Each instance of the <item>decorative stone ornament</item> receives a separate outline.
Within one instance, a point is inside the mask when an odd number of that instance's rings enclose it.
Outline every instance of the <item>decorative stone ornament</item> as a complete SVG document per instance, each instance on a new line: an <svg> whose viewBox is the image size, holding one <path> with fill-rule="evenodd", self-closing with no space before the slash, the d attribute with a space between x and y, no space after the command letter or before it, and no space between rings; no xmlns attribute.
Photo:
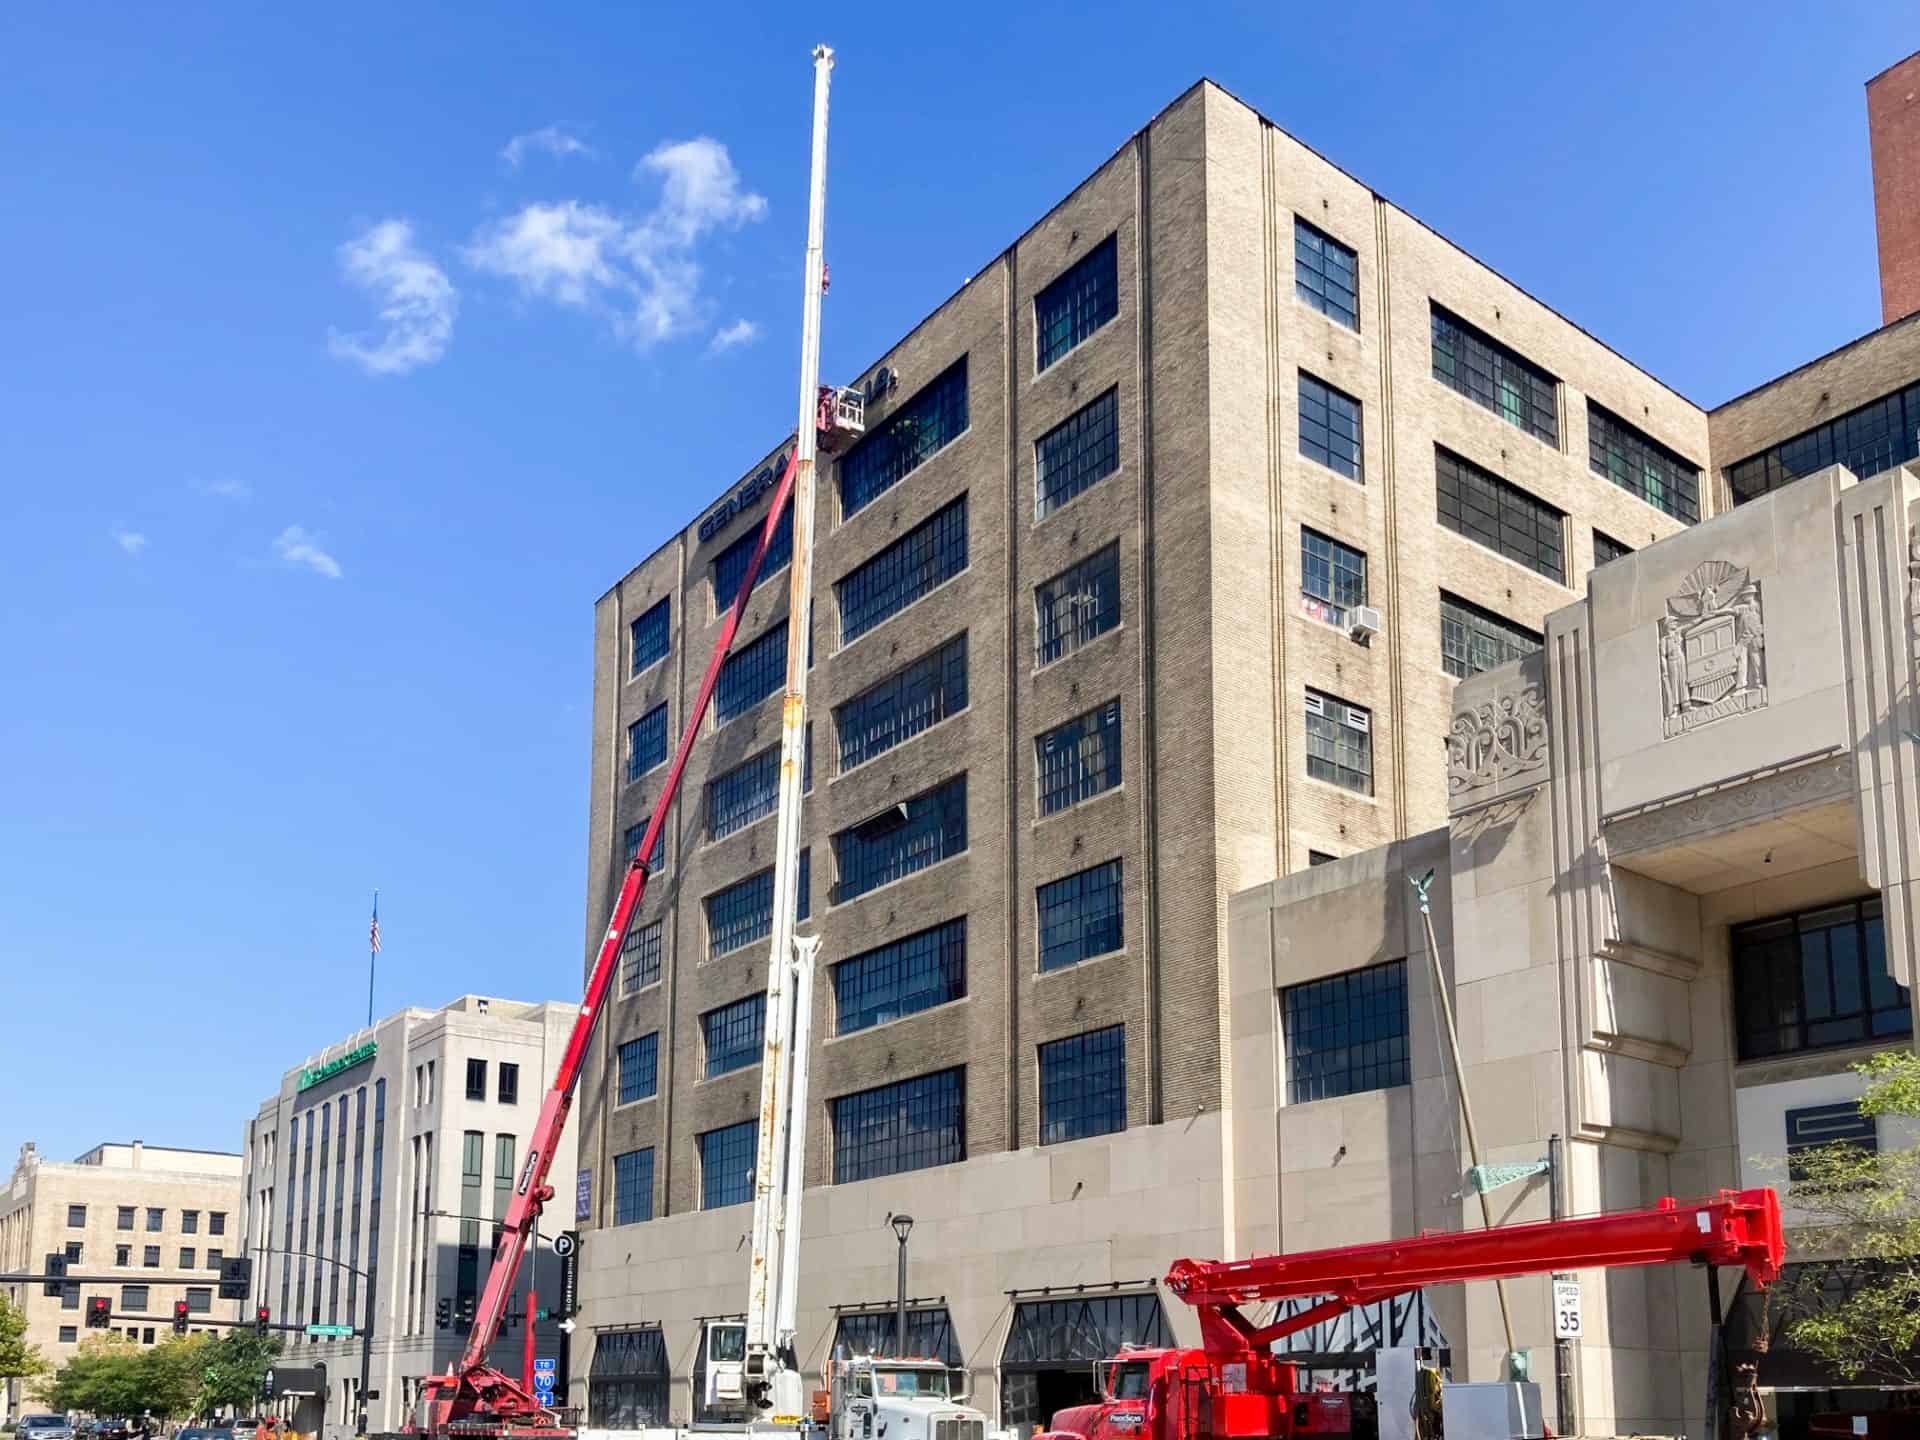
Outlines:
<svg viewBox="0 0 1920 1440"><path fill-rule="evenodd" d="M1448 775L1450 795L1456 805L1470 793L1499 785L1513 777L1545 767L1548 735L1543 696L1539 685L1527 685L1517 693L1504 694L1454 714L1448 738Z"/></svg>
<svg viewBox="0 0 1920 1440"><path fill-rule="evenodd" d="M1667 613L1658 623L1664 734L1668 739L1729 717L1765 708L1767 700L1761 587L1744 566L1717 560L1702 563L1687 576L1679 593L1666 600Z"/></svg>

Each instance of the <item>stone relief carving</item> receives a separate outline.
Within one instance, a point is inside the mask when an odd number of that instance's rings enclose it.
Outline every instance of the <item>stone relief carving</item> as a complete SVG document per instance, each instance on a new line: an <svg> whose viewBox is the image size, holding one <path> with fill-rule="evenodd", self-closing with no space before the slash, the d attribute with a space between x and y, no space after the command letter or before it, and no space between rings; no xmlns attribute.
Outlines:
<svg viewBox="0 0 1920 1440"><path fill-rule="evenodd" d="M1544 699L1540 686L1530 685L1517 693L1502 695L1454 715L1448 738L1448 780L1450 796L1457 799L1471 791L1497 784L1546 765L1548 732Z"/></svg>
<svg viewBox="0 0 1920 1440"><path fill-rule="evenodd" d="M1667 614L1658 621L1664 736L1670 738L1725 718L1764 708L1767 703L1764 638L1760 581L1751 579L1746 567L1718 560L1705 562L1688 575L1679 593L1666 601Z"/></svg>
<svg viewBox="0 0 1920 1440"><path fill-rule="evenodd" d="M1855 789L1853 756L1842 753L1667 803L1605 823L1604 836L1609 855L1620 856L1710 835L1795 810L1850 797Z"/></svg>

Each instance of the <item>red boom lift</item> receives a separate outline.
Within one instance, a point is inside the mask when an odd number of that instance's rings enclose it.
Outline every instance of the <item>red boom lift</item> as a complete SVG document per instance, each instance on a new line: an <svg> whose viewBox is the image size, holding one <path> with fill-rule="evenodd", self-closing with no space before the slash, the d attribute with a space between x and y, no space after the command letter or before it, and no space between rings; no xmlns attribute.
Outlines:
<svg viewBox="0 0 1920 1440"><path fill-rule="evenodd" d="M1570 1270L1676 1263L1743 1267L1757 1287L1770 1285L1779 1272L1785 1249L1778 1199L1770 1188L1722 1192L1710 1200L1684 1205L1667 1198L1651 1209L1410 1238L1297 1254L1218 1262L1179 1260L1168 1271L1166 1287L1199 1311L1202 1345L1196 1349L1130 1349L1102 1365L1100 1401L1059 1412L1039 1440L1221 1440L1231 1437L1287 1437L1346 1430L1345 1397L1301 1393L1294 1364L1272 1354L1272 1343L1359 1305L1408 1293L1427 1285ZM1317 1300L1296 1314L1257 1326L1239 1307L1254 1301Z"/></svg>

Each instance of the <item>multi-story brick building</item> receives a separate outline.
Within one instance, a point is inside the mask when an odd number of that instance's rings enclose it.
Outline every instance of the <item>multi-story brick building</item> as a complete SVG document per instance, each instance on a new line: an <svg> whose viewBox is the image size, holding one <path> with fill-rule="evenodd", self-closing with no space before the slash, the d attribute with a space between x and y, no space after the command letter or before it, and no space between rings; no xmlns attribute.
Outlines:
<svg viewBox="0 0 1920 1440"><path fill-rule="evenodd" d="M109 1298L113 1330L140 1345L170 1338L175 1302L186 1300L191 1315L224 1322L236 1316L236 1302L217 1298L221 1262L242 1250L240 1155L154 1146L138 1142L100 1144L69 1163L47 1161L30 1142L22 1148L12 1175L0 1198L0 1271L42 1273L49 1256L61 1256L76 1279L53 1297L40 1285L9 1285L10 1298L27 1311L27 1339L56 1367L71 1360L85 1334L86 1305L96 1296ZM0 1384L0 1413L10 1418L39 1407L25 1397L22 1381Z"/></svg>

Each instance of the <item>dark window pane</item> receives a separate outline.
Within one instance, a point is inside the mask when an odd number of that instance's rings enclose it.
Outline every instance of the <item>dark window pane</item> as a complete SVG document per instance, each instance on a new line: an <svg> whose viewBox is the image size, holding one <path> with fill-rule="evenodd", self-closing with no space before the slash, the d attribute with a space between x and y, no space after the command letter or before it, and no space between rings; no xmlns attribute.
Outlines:
<svg viewBox="0 0 1920 1440"><path fill-rule="evenodd" d="M1443 667L1447 673L1461 679L1487 671L1511 660L1539 651L1544 643L1541 635L1443 591L1441 595L1441 634Z"/></svg>
<svg viewBox="0 0 1920 1440"><path fill-rule="evenodd" d="M1908 992L1887 975L1880 901L1874 898L1734 927L1730 937L1733 963L1735 1015L1740 1058L1752 1059L1912 1034Z"/></svg>
<svg viewBox="0 0 1920 1440"><path fill-rule="evenodd" d="M1308 689L1305 708L1307 752L1305 765L1309 776L1365 794L1372 794L1370 711L1329 695Z"/></svg>
<svg viewBox="0 0 1920 1440"><path fill-rule="evenodd" d="M763 1047L766 995L762 992L703 1013L700 1017L705 1054L705 1077L709 1078L757 1064Z"/></svg>
<svg viewBox="0 0 1920 1440"><path fill-rule="evenodd" d="M661 975L662 955L662 922L657 921L646 924L631 923L622 943L621 956L623 993L632 993L658 981Z"/></svg>
<svg viewBox="0 0 1920 1440"><path fill-rule="evenodd" d="M1036 740L1040 815L1049 815L1118 786L1121 781L1121 748L1120 703L1115 699L1041 735Z"/></svg>
<svg viewBox="0 0 1920 1440"><path fill-rule="evenodd" d="M621 1044L618 1050L618 1103L625 1104L653 1096L657 1090L658 1031Z"/></svg>
<svg viewBox="0 0 1920 1440"><path fill-rule="evenodd" d="M633 621L630 628L631 669L636 674L667 656L670 648L670 599L662 599Z"/></svg>
<svg viewBox="0 0 1920 1440"><path fill-rule="evenodd" d="M720 839L774 812L777 805L781 750L776 744L708 783L708 830L710 839Z"/></svg>
<svg viewBox="0 0 1920 1440"><path fill-rule="evenodd" d="M627 733L628 751L627 781L632 782L650 770L664 763L668 756L668 714L667 705L663 703L629 725Z"/></svg>
<svg viewBox="0 0 1920 1440"><path fill-rule="evenodd" d="M736 599L753 552L758 544L764 517L744 535L729 545L716 556L712 565L712 588L716 612L730 609ZM791 563L793 535L793 510L790 502L784 509L771 538L755 582L756 589Z"/></svg>
<svg viewBox="0 0 1920 1440"><path fill-rule="evenodd" d="M841 645L849 644L968 567L968 529L967 498L963 495L880 551L835 584L841 624Z"/></svg>
<svg viewBox="0 0 1920 1440"><path fill-rule="evenodd" d="M1350 329L1358 330L1357 281L1357 256L1355 251L1305 221L1295 218L1295 272L1297 296L1316 309Z"/></svg>
<svg viewBox="0 0 1920 1440"><path fill-rule="evenodd" d="M1282 989L1281 993L1287 1072L1287 1097L1290 1104L1409 1084L1408 1014L1405 961L1397 961Z"/></svg>
<svg viewBox="0 0 1920 1440"><path fill-rule="evenodd" d="M839 740L839 764L842 772L878 755L965 708L968 698L968 637L963 633L933 652L913 662L834 710L835 725Z"/></svg>
<svg viewBox="0 0 1920 1440"><path fill-rule="evenodd" d="M767 869L709 896L705 900L710 958L738 949L770 935L773 897L773 870ZM800 856L796 903L796 919L807 920L810 910L810 849L803 849Z"/></svg>
<svg viewBox="0 0 1920 1440"><path fill-rule="evenodd" d="M717 723L724 723L747 710L768 696L781 692L785 686L787 626L783 620L744 647L731 653L723 664L713 697L713 707Z"/></svg>
<svg viewBox="0 0 1920 1440"><path fill-rule="evenodd" d="M842 517L852 516L966 431L969 421L967 359L965 355L874 428L838 462L838 478Z"/></svg>
<svg viewBox="0 0 1920 1440"><path fill-rule="evenodd" d="M958 1162L964 1158L964 1069L957 1067L841 1097L830 1102L833 1136L834 1183L843 1183Z"/></svg>
<svg viewBox="0 0 1920 1440"><path fill-rule="evenodd" d="M1037 371L1043 371L1118 314L1117 250L1116 237L1111 235L1035 296Z"/></svg>
<svg viewBox="0 0 1920 1440"><path fill-rule="evenodd" d="M961 917L852 957L831 967L836 1011L835 1034L848 1034L959 999L966 994L966 918Z"/></svg>
<svg viewBox="0 0 1920 1440"><path fill-rule="evenodd" d="M1920 382L1869 403L1728 467L1727 475L1734 504L1742 504L1834 463L1843 464L1860 479L1920 458Z"/></svg>
<svg viewBox="0 0 1920 1440"><path fill-rule="evenodd" d="M648 1147L614 1156L615 1225L623 1225L650 1220L653 1216L653 1147ZM604 1336L600 1343L604 1345L606 1341Z"/></svg>
<svg viewBox="0 0 1920 1440"><path fill-rule="evenodd" d="M1563 514L1539 499L1449 451L1436 447L1437 517L1442 525L1564 585Z"/></svg>
<svg viewBox="0 0 1920 1440"><path fill-rule="evenodd" d="M1594 552L1594 562L1596 567L1610 563L1632 553L1633 548L1595 528L1592 533Z"/></svg>
<svg viewBox="0 0 1920 1440"><path fill-rule="evenodd" d="M1431 306L1432 372L1436 379L1523 430L1552 445L1558 446L1557 378L1439 306Z"/></svg>
<svg viewBox="0 0 1920 1440"><path fill-rule="evenodd" d="M1301 454L1353 480L1364 482L1361 402L1329 386L1303 371L1298 375L1299 447Z"/></svg>
<svg viewBox="0 0 1920 1440"><path fill-rule="evenodd" d="M1117 387L1108 391L1041 437L1035 444L1037 517L1045 517L1119 468L1119 448Z"/></svg>
<svg viewBox="0 0 1920 1440"><path fill-rule="evenodd" d="M1107 547L1036 589L1036 663L1043 666L1066 656L1119 623L1118 543Z"/></svg>
<svg viewBox="0 0 1920 1440"><path fill-rule="evenodd" d="M626 828L623 838L623 863L630 865L635 857L644 838L646 829L651 820L651 817ZM658 874L665 866L667 855L667 842L666 829L664 825L655 843L654 852L648 864L649 874Z"/></svg>
<svg viewBox="0 0 1920 1440"><path fill-rule="evenodd" d="M702 1209L708 1209L749 1201L753 1198L757 1143L757 1119L698 1134L697 1141L701 1167Z"/></svg>
<svg viewBox="0 0 1920 1440"><path fill-rule="evenodd" d="M1349 624L1351 608L1368 603L1367 554L1304 526L1302 532L1302 611L1310 617L1344 629Z"/></svg>
<svg viewBox="0 0 1920 1440"><path fill-rule="evenodd" d="M1040 1045L1039 1050L1039 1075L1042 1145L1120 1131L1126 1124L1126 1078L1124 1026L1117 1025Z"/></svg>
<svg viewBox="0 0 1920 1440"><path fill-rule="evenodd" d="M1122 861L1115 859L1037 887L1036 902L1039 932L1039 961L1041 970L1050 971L1122 948L1124 933L1124 904L1122 886Z"/></svg>
<svg viewBox="0 0 1920 1440"><path fill-rule="evenodd" d="M1691 524L1699 520L1699 467L1589 400L1588 406L1590 468L1669 515Z"/></svg>
<svg viewBox="0 0 1920 1440"><path fill-rule="evenodd" d="M964 774L833 836L837 875L834 902L841 903L967 850L967 782Z"/></svg>

